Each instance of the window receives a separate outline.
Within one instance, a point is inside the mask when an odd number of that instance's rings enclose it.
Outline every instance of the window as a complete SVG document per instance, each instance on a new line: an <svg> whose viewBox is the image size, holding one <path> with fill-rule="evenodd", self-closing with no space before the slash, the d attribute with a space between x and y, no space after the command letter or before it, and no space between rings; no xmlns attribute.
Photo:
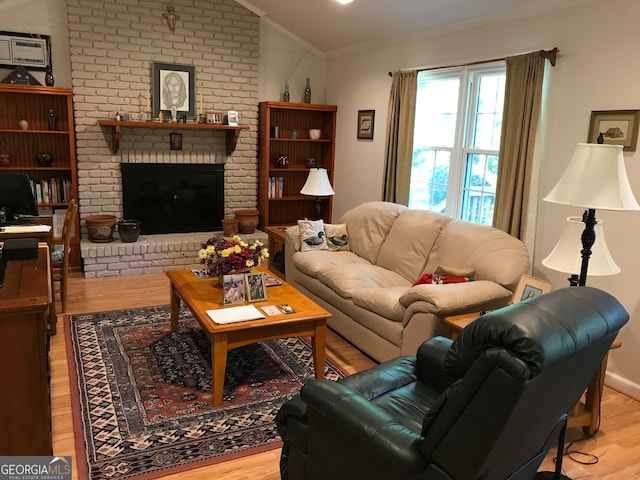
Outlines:
<svg viewBox="0 0 640 480"><path fill-rule="evenodd" d="M418 73L418 81L409 207L436 211L464 220L491 225L495 200L506 73L504 62L497 64L432 71L426 71Z"/></svg>

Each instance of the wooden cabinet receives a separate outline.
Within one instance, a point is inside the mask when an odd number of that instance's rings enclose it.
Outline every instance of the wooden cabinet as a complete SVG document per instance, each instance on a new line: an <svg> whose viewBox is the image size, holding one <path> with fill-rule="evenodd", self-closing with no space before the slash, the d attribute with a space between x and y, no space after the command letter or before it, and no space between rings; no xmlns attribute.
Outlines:
<svg viewBox="0 0 640 480"><path fill-rule="evenodd" d="M49 456L53 454L52 442L50 391L49 337L47 326L47 308L49 304L49 251L46 245L40 244L38 259L11 260L7 263L3 285L0 289L0 433L0 456L30 455Z"/></svg>
<svg viewBox="0 0 640 480"><path fill-rule="evenodd" d="M299 194L309 174L310 166L306 163L306 159L315 159L315 167L326 168L332 186L334 175L336 122L337 106L331 105L279 102L268 101L259 103L259 158L258 209L260 213L260 228L272 225L291 225L304 218L314 218L315 204L316 198ZM321 199L322 217L326 223L331 221L333 197L328 196ZM309 129L320 129L321 135L319 139L309 139ZM287 158L288 164L285 168L278 165L278 159L283 156Z"/></svg>
<svg viewBox="0 0 640 480"><path fill-rule="evenodd" d="M65 88L6 84L0 84L0 154L9 154L8 163L0 163L0 170L27 174L32 182L35 190L37 184L39 191L37 197L41 218L34 221L51 224L63 219L70 200L77 197L77 178L74 121L71 89ZM74 235L71 241L70 265L77 268L80 264L79 235ZM41 166L36 159L37 153L48 153L52 155L53 160L50 166ZM54 235L53 244L62 244L61 232L56 232L60 235ZM55 125L50 124L50 112L53 112ZM79 232L79 223L76 217L75 232ZM52 220L58 210L57 219Z"/></svg>

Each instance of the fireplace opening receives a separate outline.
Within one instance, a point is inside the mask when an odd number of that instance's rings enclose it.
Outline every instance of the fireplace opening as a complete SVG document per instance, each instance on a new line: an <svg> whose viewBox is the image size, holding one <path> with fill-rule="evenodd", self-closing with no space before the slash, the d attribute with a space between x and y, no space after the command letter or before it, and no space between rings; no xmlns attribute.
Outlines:
<svg viewBox="0 0 640 480"><path fill-rule="evenodd" d="M137 219L142 221L141 234L184 233L221 230L221 221L224 216L224 164L147 164L121 163L123 195L123 213L125 219Z"/></svg>

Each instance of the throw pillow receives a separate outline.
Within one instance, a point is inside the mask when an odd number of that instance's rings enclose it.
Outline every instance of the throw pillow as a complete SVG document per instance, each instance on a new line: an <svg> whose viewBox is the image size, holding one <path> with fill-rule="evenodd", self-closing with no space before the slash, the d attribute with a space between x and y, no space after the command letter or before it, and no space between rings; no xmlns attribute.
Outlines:
<svg viewBox="0 0 640 480"><path fill-rule="evenodd" d="M458 268L440 265L435 269L434 274L448 275L458 277L473 277L475 273L474 269L469 267L465 268L465 267Z"/></svg>
<svg viewBox="0 0 640 480"><path fill-rule="evenodd" d="M328 249L332 251L350 251L350 247L346 224L325 224L324 227Z"/></svg>
<svg viewBox="0 0 640 480"><path fill-rule="evenodd" d="M323 220L312 221L310 220L298 220L298 224L300 232L301 246L301 252L316 250L328 250Z"/></svg>

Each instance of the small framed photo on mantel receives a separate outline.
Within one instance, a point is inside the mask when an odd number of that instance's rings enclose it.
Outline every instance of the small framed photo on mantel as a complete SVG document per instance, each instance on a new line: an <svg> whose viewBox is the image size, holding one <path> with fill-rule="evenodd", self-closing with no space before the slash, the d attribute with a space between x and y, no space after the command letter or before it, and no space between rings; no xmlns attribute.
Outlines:
<svg viewBox="0 0 640 480"><path fill-rule="evenodd" d="M206 112L206 123L209 124L221 124L223 123L223 119L224 117L222 112L218 112L217 111L213 112Z"/></svg>

